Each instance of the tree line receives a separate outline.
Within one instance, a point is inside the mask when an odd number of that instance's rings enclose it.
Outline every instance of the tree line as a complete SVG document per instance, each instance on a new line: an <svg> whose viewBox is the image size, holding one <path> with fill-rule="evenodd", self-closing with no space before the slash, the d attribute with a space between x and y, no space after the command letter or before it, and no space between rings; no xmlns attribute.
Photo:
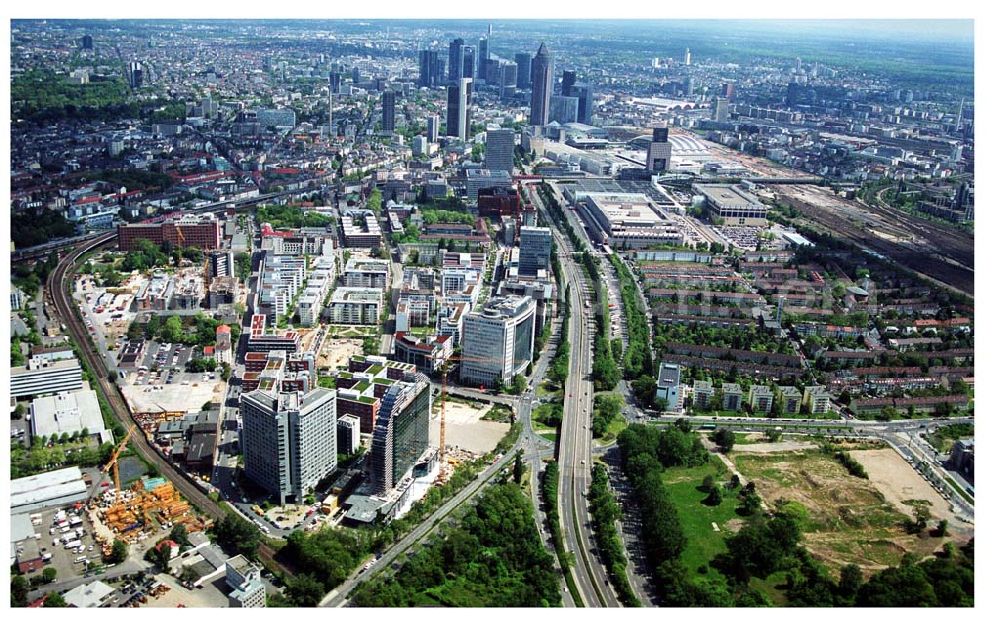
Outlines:
<svg viewBox="0 0 1000 630"><path fill-rule="evenodd" d="M588 499L589 508L594 518L594 533L602 559L608 569L609 579L623 604L628 607L640 607L641 603L629 583L626 570L627 562L622 541L615 524L621 519L621 510L611 490L607 467L600 463L595 463L592 468L592 479Z"/></svg>
<svg viewBox="0 0 1000 630"><path fill-rule="evenodd" d="M535 529L531 505L518 486L506 483L488 488L477 503L463 515L458 525L416 553L391 577L380 577L359 587L355 592L353 604L366 607L403 607L426 606L472 607L554 607L560 605L560 595L554 566Z"/></svg>
<svg viewBox="0 0 1000 630"><path fill-rule="evenodd" d="M746 518L737 533L725 538L725 550L709 562L724 577L722 581L691 573L679 559L687 543L677 512L659 475L665 465L696 465L702 457L687 449L677 433L685 434L688 427L682 426L668 428L663 434L674 433L672 437L656 437L656 429L642 425L630 425L619 437L619 445L642 523L642 535L660 603L666 606L770 606L772 601L751 583L756 580L784 579L778 586L789 606L829 607L834 606L972 606L974 599L972 542L958 550L949 542L935 557L921 561L907 553L898 565L873 574L866 582L858 565L850 564L841 568L836 579L803 545L798 517L779 505L772 513L763 512L761 501L752 481L740 487L737 513ZM947 536L946 523L931 535ZM740 482L735 475L729 486L734 489ZM709 485L718 489L713 479Z"/></svg>

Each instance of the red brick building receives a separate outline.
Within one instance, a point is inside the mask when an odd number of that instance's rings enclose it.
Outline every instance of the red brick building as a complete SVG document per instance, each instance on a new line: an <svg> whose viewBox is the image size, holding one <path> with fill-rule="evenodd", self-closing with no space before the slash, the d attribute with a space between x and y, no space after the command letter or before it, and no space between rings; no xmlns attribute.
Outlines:
<svg viewBox="0 0 1000 630"><path fill-rule="evenodd" d="M483 188L478 191L478 207L480 216L519 215L523 209L520 196L516 187L498 186L496 187Z"/></svg>
<svg viewBox="0 0 1000 630"><path fill-rule="evenodd" d="M211 216L202 216L188 215L179 219L170 220L157 224L127 224L118 226L118 241L120 250L127 251L137 249L139 240L146 239L158 245L168 242L181 247L197 247L204 250L219 249L221 245L220 221Z"/></svg>

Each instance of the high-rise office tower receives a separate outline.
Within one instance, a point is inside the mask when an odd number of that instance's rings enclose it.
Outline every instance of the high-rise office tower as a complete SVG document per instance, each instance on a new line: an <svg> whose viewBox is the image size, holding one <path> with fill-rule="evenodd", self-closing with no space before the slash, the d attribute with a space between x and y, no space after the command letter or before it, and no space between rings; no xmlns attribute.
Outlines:
<svg viewBox="0 0 1000 630"><path fill-rule="evenodd" d="M684 66L690 66L691 64L691 53L689 48L685 49Z"/></svg>
<svg viewBox="0 0 1000 630"><path fill-rule="evenodd" d="M553 95L551 99L550 119L562 124L577 122L578 106L578 98L571 96Z"/></svg>
<svg viewBox="0 0 1000 630"><path fill-rule="evenodd" d="M574 90L576 81L576 75L575 71L565 70L562 75L561 88L560 92L562 96L574 96L576 95Z"/></svg>
<svg viewBox="0 0 1000 630"><path fill-rule="evenodd" d="M553 62L543 41L540 46L532 63L532 88L530 120L529 124L533 126L545 126L549 120L549 112L553 83Z"/></svg>
<svg viewBox="0 0 1000 630"><path fill-rule="evenodd" d="M430 50L421 50L419 53L419 74L418 87L435 87L438 83L438 69L439 65L438 52Z"/></svg>
<svg viewBox="0 0 1000 630"><path fill-rule="evenodd" d="M89 35L84 35L81 39L80 45L82 50L93 50L93 40L92 36L88 34Z"/></svg>
<svg viewBox="0 0 1000 630"><path fill-rule="evenodd" d="M133 61L129 64L126 78L129 86L134 89L141 87L143 80L143 71L141 63Z"/></svg>
<svg viewBox="0 0 1000 630"><path fill-rule="evenodd" d="M517 70L517 65L508 61L501 61L499 64L498 73L499 77L498 84L503 87L509 87L513 88L516 84Z"/></svg>
<svg viewBox="0 0 1000 630"><path fill-rule="evenodd" d="M515 133L512 129L487 130L485 158L485 166L489 171L502 170L509 173L513 173L513 160Z"/></svg>
<svg viewBox="0 0 1000 630"><path fill-rule="evenodd" d="M462 74L461 70L464 62L463 50L464 44L464 40L460 38L456 38L450 42L449 46L448 67L448 81L454 81L461 78Z"/></svg>
<svg viewBox="0 0 1000 630"><path fill-rule="evenodd" d="M360 70L358 67L352 67L352 81L355 85L359 84L361 79Z"/></svg>
<svg viewBox="0 0 1000 630"><path fill-rule="evenodd" d="M277 385L269 389L262 388L242 395L240 399L243 428L241 438L246 476L256 484L277 497L283 505L286 501L301 502L316 488L316 484L336 469L337 462L336 391L319 387L305 393L298 391L283 393Z"/></svg>
<svg viewBox="0 0 1000 630"><path fill-rule="evenodd" d="M517 67L516 82L517 89L528 89L531 85L531 67L532 59L530 53L517 53L515 56L515 62Z"/></svg>
<svg viewBox="0 0 1000 630"><path fill-rule="evenodd" d="M475 359L461 363L460 380L467 383L492 387L498 384L509 386L512 378L526 370L532 359L536 302L532 296L507 295L488 301L480 311L467 314L463 324L462 341L463 357Z"/></svg>
<svg viewBox="0 0 1000 630"><path fill-rule="evenodd" d="M539 270L547 270L549 263L552 244L552 235L549 227L532 227L522 226L520 233L520 246L518 270L518 276L536 277Z"/></svg>
<svg viewBox="0 0 1000 630"><path fill-rule="evenodd" d="M338 71L331 71L329 74L329 87L331 94L339 94L341 89L342 79L342 74Z"/></svg>
<svg viewBox="0 0 1000 630"><path fill-rule="evenodd" d="M487 81L487 71L486 67L487 63L490 59L489 46L489 37L484 37L479 40L478 55L478 78L484 81Z"/></svg>
<svg viewBox="0 0 1000 630"><path fill-rule="evenodd" d="M440 120L438 115L432 115L427 118L427 134L428 142L433 143L438 142L439 128L439 124Z"/></svg>
<svg viewBox="0 0 1000 630"><path fill-rule="evenodd" d="M431 411L431 386L426 376L417 373L413 382L400 381L389 387L382 399L373 432L370 461L375 493L386 494L407 475L429 447Z"/></svg>
<svg viewBox="0 0 1000 630"><path fill-rule="evenodd" d="M723 98L730 99L734 98L735 94L735 82L724 82L721 87L720 93Z"/></svg>
<svg viewBox="0 0 1000 630"><path fill-rule="evenodd" d="M593 106L593 90L589 84L576 84L576 96L578 99L578 105L577 122L589 125L592 124Z"/></svg>
<svg viewBox="0 0 1000 630"><path fill-rule="evenodd" d="M472 80L468 78L461 78L448 87L448 98L446 128L446 135L456 137L463 141L467 140L471 132L471 117L469 111L471 103L471 86Z"/></svg>
<svg viewBox="0 0 1000 630"><path fill-rule="evenodd" d="M426 155L428 152L428 142L427 138L421 135L413 137L411 148L412 153L414 157Z"/></svg>
<svg viewBox="0 0 1000 630"><path fill-rule="evenodd" d="M382 127L384 132L394 132L395 126L395 99L396 95L394 91L390 89L383 92L382 97Z"/></svg>
<svg viewBox="0 0 1000 630"><path fill-rule="evenodd" d="M478 63L477 60L478 54L476 46L462 46L462 54L463 58L462 69L462 78L469 78L475 80L478 68L477 67Z"/></svg>
<svg viewBox="0 0 1000 630"><path fill-rule="evenodd" d="M668 127L655 127L653 130L653 137L651 142L647 151L646 170L652 173L661 173L669 169L671 152L671 146L669 142L668 131Z"/></svg>
<svg viewBox="0 0 1000 630"><path fill-rule="evenodd" d="M729 100L725 98L717 97L713 100L712 115L712 120L716 122L726 122L729 118Z"/></svg>

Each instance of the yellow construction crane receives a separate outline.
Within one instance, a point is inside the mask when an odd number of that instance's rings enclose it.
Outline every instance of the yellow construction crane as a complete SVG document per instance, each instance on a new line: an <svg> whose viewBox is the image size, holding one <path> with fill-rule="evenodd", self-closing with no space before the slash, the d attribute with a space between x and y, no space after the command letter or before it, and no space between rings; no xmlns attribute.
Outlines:
<svg viewBox="0 0 1000 630"><path fill-rule="evenodd" d="M127 433L112 455L108 463L102 468L102 472L107 473L109 469L113 470L113 477L116 495L121 491L120 479L118 462L119 456L123 453L135 430L135 425L130 425Z"/></svg>

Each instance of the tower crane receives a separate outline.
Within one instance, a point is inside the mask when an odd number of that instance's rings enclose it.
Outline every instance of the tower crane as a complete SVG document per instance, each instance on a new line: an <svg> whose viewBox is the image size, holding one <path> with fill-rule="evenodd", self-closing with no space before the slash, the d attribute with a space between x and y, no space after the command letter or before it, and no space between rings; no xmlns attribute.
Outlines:
<svg viewBox="0 0 1000 630"><path fill-rule="evenodd" d="M107 473L109 469L113 471L113 478L116 492L116 496L121 491L118 460L131 438L135 430L135 425L130 425L125 436L112 455L108 463L102 469L102 473Z"/></svg>

